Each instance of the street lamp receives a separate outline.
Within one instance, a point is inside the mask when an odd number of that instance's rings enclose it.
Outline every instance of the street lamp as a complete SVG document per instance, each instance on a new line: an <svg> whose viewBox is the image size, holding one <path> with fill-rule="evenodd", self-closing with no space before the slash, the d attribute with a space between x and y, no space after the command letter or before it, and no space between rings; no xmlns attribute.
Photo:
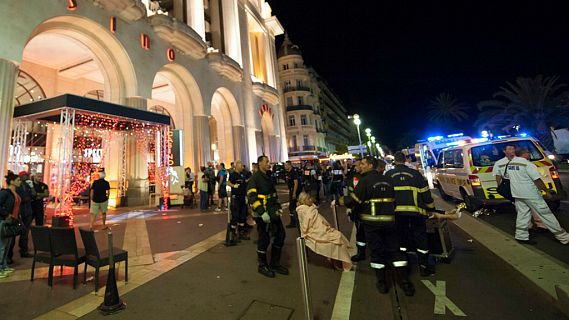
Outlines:
<svg viewBox="0 0 569 320"><path fill-rule="evenodd" d="M371 139L370 141L371 134L371 130L370 128L366 128L365 131L366 135L368 139L367 143L369 152L370 156L372 152L371 147Z"/></svg>
<svg viewBox="0 0 569 320"><path fill-rule="evenodd" d="M363 158L363 153L361 136L359 127L361 124L361 120L358 114L354 114L353 116L348 116L348 119L352 119L353 117L353 121L357 128L358 137L359 141L359 145L360 153L361 158Z"/></svg>
<svg viewBox="0 0 569 320"><path fill-rule="evenodd" d="M383 159L385 156L384 152L379 143L376 143L376 147L378 150L379 154Z"/></svg>
<svg viewBox="0 0 569 320"><path fill-rule="evenodd" d="M373 150L374 145L375 147L376 141L375 136L371 136L371 146L372 144L371 150L372 155L375 155L375 152Z"/></svg>

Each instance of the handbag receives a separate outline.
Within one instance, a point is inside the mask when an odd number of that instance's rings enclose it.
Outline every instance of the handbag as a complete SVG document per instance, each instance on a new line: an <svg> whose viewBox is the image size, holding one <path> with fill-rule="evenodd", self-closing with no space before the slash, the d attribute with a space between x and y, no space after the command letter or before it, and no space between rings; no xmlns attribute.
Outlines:
<svg viewBox="0 0 569 320"><path fill-rule="evenodd" d="M23 234L25 228L20 219L12 219L8 220L5 220L0 231L0 238L4 239L5 238L10 238Z"/></svg>
<svg viewBox="0 0 569 320"><path fill-rule="evenodd" d="M505 171L500 183L497 188L497 193L506 199L512 201L514 200L511 191L510 180L506 178L505 177L507 173L509 162L510 164L511 160L507 163Z"/></svg>

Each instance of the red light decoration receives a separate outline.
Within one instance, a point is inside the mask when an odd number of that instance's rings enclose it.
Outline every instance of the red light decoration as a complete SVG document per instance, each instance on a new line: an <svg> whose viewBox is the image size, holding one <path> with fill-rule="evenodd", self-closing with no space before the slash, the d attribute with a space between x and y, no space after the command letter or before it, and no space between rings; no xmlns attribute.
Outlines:
<svg viewBox="0 0 569 320"><path fill-rule="evenodd" d="M67 0L68 5L67 6L67 10L70 11L75 11L77 8L77 1L75 0Z"/></svg>
<svg viewBox="0 0 569 320"><path fill-rule="evenodd" d="M170 48L168 48L167 51L167 57L168 61L173 62L175 59L175 53L174 49Z"/></svg>
<svg viewBox="0 0 569 320"><path fill-rule="evenodd" d="M148 35L144 33L141 33L140 36L141 47L146 50L149 50L150 48L150 39Z"/></svg>

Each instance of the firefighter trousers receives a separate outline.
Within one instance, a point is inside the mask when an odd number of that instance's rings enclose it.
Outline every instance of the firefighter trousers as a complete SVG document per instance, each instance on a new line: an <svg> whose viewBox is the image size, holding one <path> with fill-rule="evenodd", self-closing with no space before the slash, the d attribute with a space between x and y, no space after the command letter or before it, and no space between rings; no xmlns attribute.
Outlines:
<svg viewBox="0 0 569 320"><path fill-rule="evenodd" d="M407 251L416 249L422 253L428 253L429 248L428 243L428 239L426 229L426 217L418 216L414 216L396 215L396 223L397 229L400 239L400 247L402 251Z"/></svg>
<svg viewBox="0 0 569 320"><path fill-rule="evenodd" d="M257 226L258 236L257 251L261 253L266 253L268 247L270 243L271 236L274 237L273 246L280 248L283 247L286 234L285 230L280 217L275 217L267 224L260 218L255 219Z"/></svg>
<svg viewBox="0 0 569 320"><path fill-rule="evenodd" d="M407 266L407 259L405 254L398 249L400 249L398 232L395 226L380 226L369 224L365 224L365 236L371 252L370 264L373 269L382 269L391 264L394 268Z"/></svg>
<svg viewBox="0 0 569 320"><path fill-rule="evenodd" d="M234 226L238 225L238 224L242 226L246 223L248 207L246 201L246 195L232 195L231 200L231 225Z"/></svg>

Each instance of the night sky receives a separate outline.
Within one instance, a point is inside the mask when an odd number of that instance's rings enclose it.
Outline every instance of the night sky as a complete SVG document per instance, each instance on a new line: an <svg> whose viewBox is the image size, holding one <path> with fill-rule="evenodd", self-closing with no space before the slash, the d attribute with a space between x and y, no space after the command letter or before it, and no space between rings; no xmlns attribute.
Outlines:
<svg viewBox="0 0 569 320"><path fill-rule="evenodd" d="M364 127L370 126L381 142L393 147L408 144L434 133L449 134L443 129L435 128L425 121L425 108L435 96L442 92L448 92L471 107L471 118L460 125L465 134L475 134L474 122L477 115L476 103L488 99L507 81L514 81L517 76L533 77L539 74L560 76L560 82L569 83L569 1L361 1L267 0L294 43L300 46L306 64L311 66L326 79L351 113L358 113L363 117ZM276 42L282 42L282 35Z"/></svg>

